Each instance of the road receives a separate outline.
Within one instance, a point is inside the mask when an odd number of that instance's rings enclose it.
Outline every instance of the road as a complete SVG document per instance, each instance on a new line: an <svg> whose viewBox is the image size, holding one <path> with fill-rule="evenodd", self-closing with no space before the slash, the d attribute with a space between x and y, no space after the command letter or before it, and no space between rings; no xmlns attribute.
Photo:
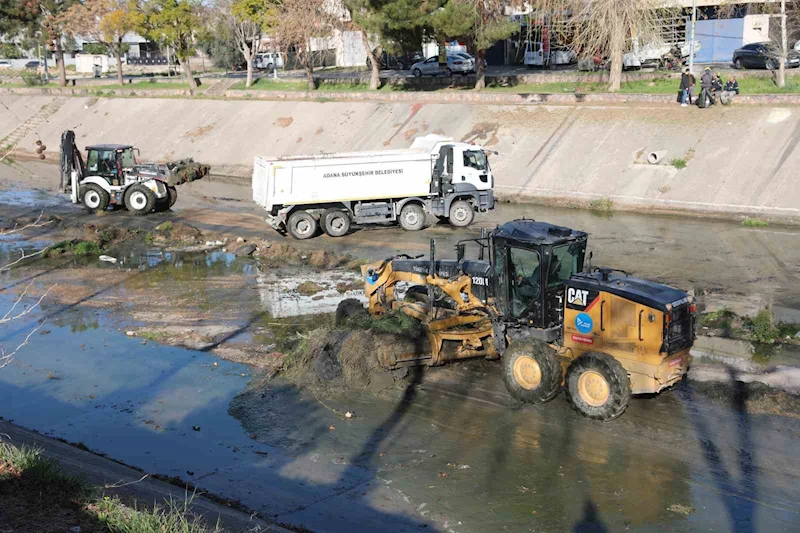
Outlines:
<svg viewBox="0 0 800 533"><path fill-rule="evenodd" d="M93 289L73 305L51 303L30 320L47 317L46 331L0 375L0 415L15 423L72 441L145 470L179 477L226 498L233 498L272 521L317 531L468 531L800 531L800 418L773 415L767 404L753 409L754 391L737 382L734 368L729 383L718 388L697 384L652 398L636 399L621 419L605 424L589 421L570 411L563 397L543 406L521 406L507 397L495 363L477 361L410 375L402 389L380 397L344 391L322 401L311 391L278 379L262 386L247 365L220 360L212 353L165 346L125 336L125 330L146 320L131 303L145 298L166 302L214 322L251 323L258 300L251 286L256 275L250 260L222 261L210 257L196 262L173 262L133 268L81 262L38 272L37 283L70 278L76 291L85 283ZM429 237L436 237L443 254L459 239L505 219L524 215L589 230L596 264L608 264L743 304L770 298L791 312L799 302L797 228L748 229L730 222L623 214L601 217L583 211L508 204L501 207L465 233L440 225L412 234L393 228L362 230L337 241L323 237L301 244L308 249L348 250L355 255L375 259L397 252L425 253ZM248 203L216 199L195 184L182 191L175 212L141 218L118 212L100 218L83 213L46 192L19 192L22 178L27 186L51 183L53 167L26 164L26 175L2 168L3 187L13 189L0 194L0 217L35 213L45 204L57 204L47 210L81 223L113 220L121 227L151 227L166 220L185 221L204 229L234 231L248 238L266 233L262 218ZM5 276L0 298L7 305L11 290L27 279L23 271ZM14 345L33 322L0 331L0 344ZM355 412L351 420L336 413Z"/></svg>

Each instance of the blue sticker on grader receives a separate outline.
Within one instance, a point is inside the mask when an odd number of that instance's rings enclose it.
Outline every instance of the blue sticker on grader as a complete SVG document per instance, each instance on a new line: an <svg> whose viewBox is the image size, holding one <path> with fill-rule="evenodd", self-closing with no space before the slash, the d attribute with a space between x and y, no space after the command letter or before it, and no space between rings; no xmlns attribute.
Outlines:
<svg viewBox="0 0 800 533"><path fill-rule="evenodd" d="M593 321L591 316L585 313L579 313L575 319L575 325L579 332L586 334L589 333L593 330Z"/></svg>

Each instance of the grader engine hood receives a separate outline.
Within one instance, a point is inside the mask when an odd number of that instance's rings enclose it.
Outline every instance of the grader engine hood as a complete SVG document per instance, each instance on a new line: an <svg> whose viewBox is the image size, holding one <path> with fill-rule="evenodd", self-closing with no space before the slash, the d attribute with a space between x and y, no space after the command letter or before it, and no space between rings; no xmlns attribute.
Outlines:
<svg viewBox="0 0 800 533"><path fill-rule="evenodd" d="M150 175L155 179L159 179L166 182L170 186L176 186L203 178L209 173L210 166L197 163L192 159L185 159L177 161L165 163L150 163L138 164L135 168L135 172L140 175L145 176Z"/></svg>

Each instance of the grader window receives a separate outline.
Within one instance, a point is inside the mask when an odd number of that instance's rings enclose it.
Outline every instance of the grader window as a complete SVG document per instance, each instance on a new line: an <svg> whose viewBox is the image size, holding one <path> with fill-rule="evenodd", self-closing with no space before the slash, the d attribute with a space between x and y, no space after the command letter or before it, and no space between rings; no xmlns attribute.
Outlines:
<svg viewBox="0 0 800 533"><path fill-rule="evenodd" d="M538 299L541 291L540 274L540 258L538 253L534 251L520 248L510 248L510 269L509 276L511 288L511 309L513 317L518 318L526 314Z"/></svg>
<svg viewBox="0 0 800 533"><path fill-rule="evenodd" d="M554 288L564 284L571 276L579 271L582 267L585 248L575 243L571 244L565 244L554 247L547 282L548 288Z"/></svg>

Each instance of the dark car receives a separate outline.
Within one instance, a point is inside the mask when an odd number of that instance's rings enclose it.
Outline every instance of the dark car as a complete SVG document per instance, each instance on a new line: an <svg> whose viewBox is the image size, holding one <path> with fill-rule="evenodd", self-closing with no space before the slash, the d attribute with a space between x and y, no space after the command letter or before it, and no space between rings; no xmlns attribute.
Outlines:
<svg viewBox="0 0 800 533"><path fill-rule="evenodd" d="M34 70L38 69L41 65L41 62L38 60L32 60L27 62L24 66L24 68L30 70Z"/></svg>
<svg viewBox="0 0 800 533"><path fill-rule="evenodd" d="M380 69L397 70L408 70L412 64L423 59L424 59L421 52L414 52L396 55L383 51L380 57ZM368 56L366 63L367 67L371 69L371 61Z"/></svg>
<svg viewBox="0 0 800 533"><path fill-rule="evenodd" d="M773 44L768 42L752 43L744 46L734 51L732 60L735 68L739 69L746 68L777 69L779 66L779 52ZM790 50L787 55L785 66L788 68L800 67L800 53L794 50Z"/></svg>

